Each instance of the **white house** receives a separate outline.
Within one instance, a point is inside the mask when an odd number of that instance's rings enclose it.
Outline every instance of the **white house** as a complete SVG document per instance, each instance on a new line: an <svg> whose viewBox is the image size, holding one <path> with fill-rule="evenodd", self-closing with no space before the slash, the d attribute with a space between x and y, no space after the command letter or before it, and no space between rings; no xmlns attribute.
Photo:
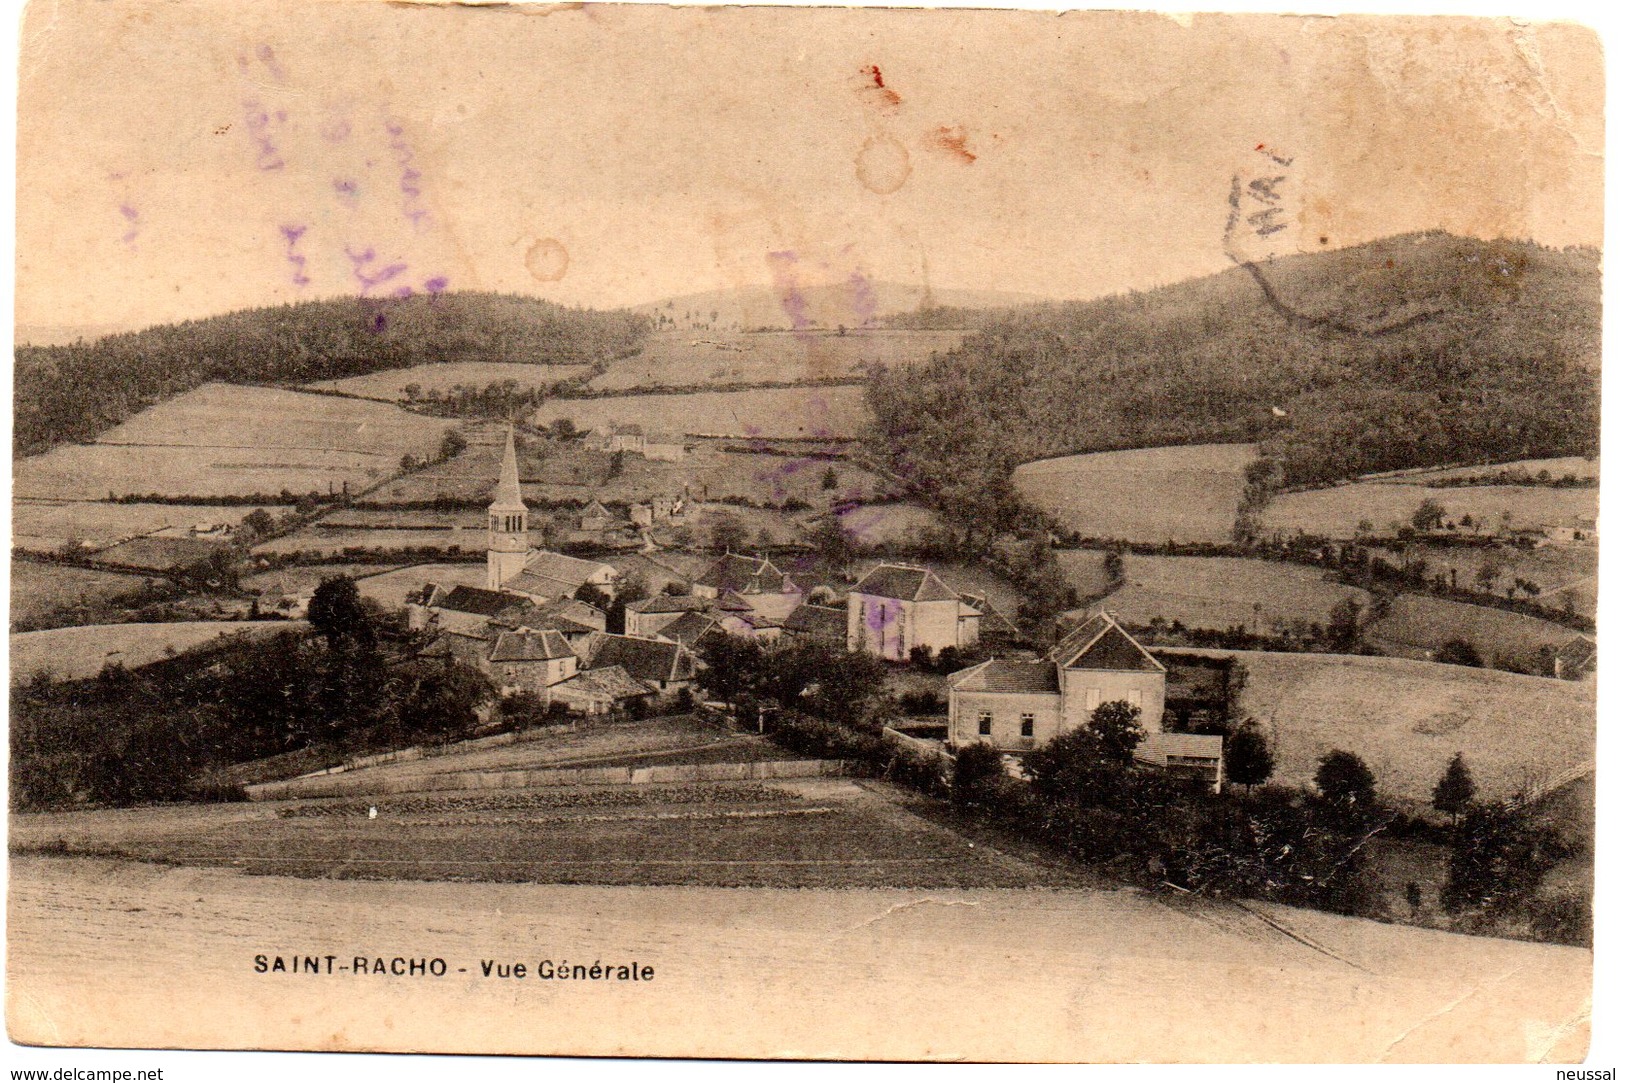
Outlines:
<svg viewBox="0 0 1625 1083"><path fill-rule="evenodd" d="M1009 752L1027 751L1088 723L1095 709L1104 703L1122 701L1140 709L1140 724L1150 733L1160 732L1165 698L1166 668L1103 611L1066 636L1041 660L992 659L949 675L949 745L958 746L980 741Z"/></svg>
<svg viewBox="0 0 1625 1083"><path fill-rule="evenodd" d="M915 647L924 647L935 653L949 647L963 649L979 642L981 611L965 601L929 569L901 564L881 564L870 570L849 593L847 599L847 649L860 650L893 661L907 661Z"/></svg>

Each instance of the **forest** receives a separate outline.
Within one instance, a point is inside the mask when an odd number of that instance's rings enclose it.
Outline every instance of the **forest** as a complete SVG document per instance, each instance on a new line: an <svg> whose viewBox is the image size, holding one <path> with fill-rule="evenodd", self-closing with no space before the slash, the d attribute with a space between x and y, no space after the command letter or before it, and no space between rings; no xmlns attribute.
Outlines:
<svg viewBox="0 0 1625 1083"><path fill-rule="evenodd" d="M147 407L207 382L289 384L354 376L434 362L592 363L627 356L639 350L653 321L632 312L572 309L531 297L457 291L400 298L347 297L246 310L67 345L19 347L15 352L13 454L37 454L65 442L91 440Z"/></svg>
<svg viewBox="0 0 1625 1083"><path fill-rule="evenodd" d="M1218 442L1258 442L1280 465L1283 485L1317 485L1374 471L1462 462L1482 463L1597 452L1600 429L1600 268L1594 248L1555 250L1524 242L1472 240L1436 232L1390 238L1347 249L1289 257L1144 292L1012 310L929 363L874 374L866 394L876 419L867 441L884 463L956 519L994 512L1014 466L1035 459L1098 451Z"/></svg>

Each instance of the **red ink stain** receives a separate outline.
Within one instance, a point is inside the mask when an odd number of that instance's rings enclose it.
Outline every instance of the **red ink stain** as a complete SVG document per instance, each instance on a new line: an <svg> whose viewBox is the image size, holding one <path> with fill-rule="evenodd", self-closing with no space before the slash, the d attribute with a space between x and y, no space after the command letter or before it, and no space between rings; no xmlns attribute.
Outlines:
<svg viewBox="0 0 1625 1083"><path fill-rule="evenodd" d="M866 78L862 89L863 93L873 96L886 111L895 110L901 103L901 97L896 91L886 86L885 79L878 65L872 64L860 69L859 74Z"/></svg>
<svg viewBox="0 0 1625 1083"><path fill-rule="evenodd" d="M971 152L966 146L968 134L965 128L961 126L939 126L929 136L930 145L951 155L964 164L968 165L977 159L977 155Z"/></svg>

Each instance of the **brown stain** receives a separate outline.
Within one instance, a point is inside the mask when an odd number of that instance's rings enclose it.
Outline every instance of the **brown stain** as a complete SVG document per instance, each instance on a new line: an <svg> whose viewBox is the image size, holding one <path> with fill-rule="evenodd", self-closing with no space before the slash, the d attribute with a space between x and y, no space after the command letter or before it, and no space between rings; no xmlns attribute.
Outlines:
<svg viewBox="0 0 1625 1083"><path fill-rule="evenodd" d="M967 148L968 133L963 125L951 126L944 125L936 128L927 134L927 144L933 148L942 151L963 164L968 165L977 161L977 155Z"/></svg>
<svg viewBox="0 0 1625 1083"><path fill-rule="evenodd" d="M895 112L901 105L902 99L895 89L887 86L884 75L878 65L870 64L859 69L861 84L858 92L867 101L887 113Z"/></svg>
<svg viewBox="0 0 1625 1083"><path fill-rule="evenodd" d="M569 253L563 244L553 237L535 240L527 249L524 262L527 270L537 282L555 282L561 280L567 273L570 261Z"/></svg>
<svg viewBox="0 0 1625 1083"><path fill-rule="evenodd" d="M860 182L871 191L881 195L897 192L906 182L912 170L908 150L892 136L882 135L868 138L856 158L856 174Z"/></svg>

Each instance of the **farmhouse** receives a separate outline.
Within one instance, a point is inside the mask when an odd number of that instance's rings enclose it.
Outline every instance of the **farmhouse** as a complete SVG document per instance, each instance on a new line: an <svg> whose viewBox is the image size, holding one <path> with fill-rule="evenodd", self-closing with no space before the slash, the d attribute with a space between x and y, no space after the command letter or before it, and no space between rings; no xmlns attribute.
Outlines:
<svg viewBox="0 0 1625 1083"><path fill-rule="evenodd" d="M586 445L600 451L638 454L648 460L675 462L682 461L689 451L682 433L646 431L639 424L612 424L593 431Z"/></svg>
<svg viewBox="0 0 1625 1083"><path fill-rule="evenodd" d="M1149 733L1160 732L1165 696L1166 669L1107 613L1101 612L1062 639L1043 660L992 659L949 675L949 746L958 746L983 741L1005 751L1024 752L1087 724L1101 703L1122 701L1140 709L1141 723Z"/></svg>
<svg viewBox="0 0 1625 1083"><path fill-rule="evenodd" d="M847 649L860 650L894 661L907 661L915 648L925 648L934 654L948 647L963 649L979 641L981 612L945 584L930 569L900 564L881 564L870 570L847 596Z"/></svg>

